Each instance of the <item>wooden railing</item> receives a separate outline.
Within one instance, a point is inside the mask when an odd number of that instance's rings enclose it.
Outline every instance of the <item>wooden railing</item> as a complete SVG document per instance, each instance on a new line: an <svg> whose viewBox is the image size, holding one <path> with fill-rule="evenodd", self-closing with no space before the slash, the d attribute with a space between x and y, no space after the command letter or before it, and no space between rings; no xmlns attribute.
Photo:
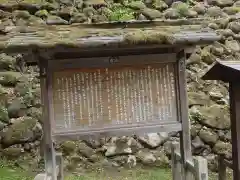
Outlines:
<svg viewBox="0 0 240 180"><path fill-rule="evenodd" d="M198 156L193 157L193 161L188 161L188 159L184 165L182 162L182 160L181 155L179 150L179 146L177 143L173 142L171 152L172 150L172 172L173 180L208 180L208 167L207 160L202 157ZM188 177L184 176L183 172L183 168L186 168L188 172ZM189 175L190 173L190 177Z"/></svg>
<svg viewBox="0 0 240 180"><path fill-rule="evenodd" d="M56 166L57 180L64 180L63 171L63 162L62 153L56 153ZM52 177L53 176L48 176L47 173L42 173L38 174L37 176L35 176L34 180L53 180Z"/></svg>
<svg viewBox="0 0 240 180"><path fill-rule="evenodd" d="M218 157L218 180L227 180L227 168L233 169L233 165L232 162L229 161L224 158L225 157L221 155L221 156Z"/></svg>
<svg viewBox="0 0 240 180"><path fill-rule="evenodd" d="M179 145L176 143L172 143L172 150L171 148L172 154L172 172L173 180L208 180L208 173L207 160L199 156L193 157L193 161L186 161L185 165L184 163L183 165L181 157L179 150ZM57 180L63 180L63 163L62 154L60 153L56 153L56 168ZM42 173L37 175L34 179L35 180L53 180L51 176L48 176L47 173ZM223 173L219 176L223 178L218 180L226 180L226 164L225 160L221 167L223 169L220 171L218 171ZM186 178L184 175L183 170L185 167L191 175ZM220 160L223 161L223 159Z"/></svg>

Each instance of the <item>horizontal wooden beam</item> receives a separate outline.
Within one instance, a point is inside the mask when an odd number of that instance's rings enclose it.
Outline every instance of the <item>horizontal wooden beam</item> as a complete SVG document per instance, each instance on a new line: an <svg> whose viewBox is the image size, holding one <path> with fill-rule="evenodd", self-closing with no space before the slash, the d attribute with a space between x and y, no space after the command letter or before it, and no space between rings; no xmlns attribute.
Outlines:
<svg viewBox="0 0 240 180"><path fill-rule="evenodd" d="M181 123L177 122L174 122L170 123L163 123L159 125L154 125L150 126L148 125L140 127L128 128L117 128L105 130L104 129L100 130L90 131L78 131L60 132L56 132L52 134L54 140L59 142L67 140L71 140L88 139L95 139L101 137L121 136L140 135L151 132L177 132L182 130L182 126Z"/></svg>

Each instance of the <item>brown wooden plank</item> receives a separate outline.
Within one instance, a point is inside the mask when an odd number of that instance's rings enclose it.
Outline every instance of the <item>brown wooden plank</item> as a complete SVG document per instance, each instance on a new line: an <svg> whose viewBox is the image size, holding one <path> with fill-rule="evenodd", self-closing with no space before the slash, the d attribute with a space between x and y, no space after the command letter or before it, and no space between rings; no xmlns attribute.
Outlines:
<svg viewBox="0 0 240 180"><path fill-rule="evenodd" d="M45 78L41 80L41 86L43 94L42 95L44 105L43 108L43 130L44 134L42 148L44 149L45 163L46 176L48 177L52 177L52 180L57 180L56 165L56 160L55 151L52 139L51 130L51 125L50 104L49 99L51 99L49 92L51 91L51 82L49 78L50 73L48 73L46 66L47 65L42 63L44 62L40 63L40 74L41 78Z"/></svg>
<svg viewBox="0 0 240 180"><path fill-rule="evenodd" d="M235 180L239 180L240 178L240 82L235 82L237 83L230 83L229 94L230 92L230 106L231 124L232 142L232 147L233 165L233 179Z"/></svg>
<svg viewBox="0 0 240 180"><path fill-rule="evenodd" d="M179 146L177 145L180 145L176 142L173 142L171 146L171 151L172 165L171 163L172 167L172 176L173 180L183 180L184 177L181 171L182 170L181 157L178 157Z"/></svg>
<svg viewBox="0 0 240 180"><path fill-rule="evenodd" d="M166 53L162 54L149 54L127 55L114 55L116 56L110 55L102 57L95 57L75 58L57 59L49 61L49 66L52 70L53 71L57 71L71 69L75 69L82 68L80 69L101 68L116 68L120 69L123 66L132 66L130 67L142 66L150 64L171 63L172 63L176 62L175 53Z"/></svg>
<svg viewBox="0 0 240 180"><path fill-rule="evenodd" d="M216 61L211 67L202 77L202 79L207 80L221 80L225 82L228 82L239 81L240 77L240 62L238 61L222 61L218 60L220 61ZM224 72L226 73L221 73Z"/></svg>
<svg viewBox="0 0 240 180"><path fill-rule="evenodd" d="M180 149L182 160L184 168L183 167L184 176L184 180L192 180L193 178L192 173L188 170L187 165L187 161L193 162L192 161L194 160L192 158L190 132L190 124L188 116L188 109L187 98L186 83L185 64L185 54L184 50L183 50L179 52L177 57L178 61L178 73L179 85L178 83L179 89L180 109L179 114L180 120L182 124L182 130L180 133L180 140L181 144Z"/></svg>
<svg viewBox="0 0 240 180"><path fill-rule="evenodd" d="M141 135L145 133L154 132L175 132L180 131L182 130L182 126L181 123L177 122L178 123L167 124L167 123L160 125L142 127L134 128L121 128L102 131L101 130L95 131L76 131L60 133L54 133L53 136L56 141L61 142L59 141L72 140L86 139L93 138L107 137L116 136L122 136Z"/></svg>
<svg viewBox="0 0 240 180"><path fill-rule="evenodd" d="M202 157L198 156L196 157L194 157L194 164L195 176L195 180L208 180L208 165L207 160Z"/></svg>
<svg viewBox="0 0 240 180"><path fill-rule="evenodd" d="M219 156L218 159L218 180L227 180L226 172L226 168L227 168L224 162L224 157L223 156Z"/></svg>

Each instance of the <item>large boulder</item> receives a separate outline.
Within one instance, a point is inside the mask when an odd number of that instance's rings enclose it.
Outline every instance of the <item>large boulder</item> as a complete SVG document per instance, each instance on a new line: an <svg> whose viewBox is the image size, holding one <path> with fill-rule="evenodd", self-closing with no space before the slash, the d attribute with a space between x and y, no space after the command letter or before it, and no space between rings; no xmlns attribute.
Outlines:
<svg viewBox="0 0 240 180"><path fill-rule="evenodd" d="M162 133L151 133L147 134L144 136L140 136L139 138L140 142L141 142L147 146L151 148L155 148L161 145L167 140L169 136L168 137L168 133L160 132Z"/></svg>
<svg viewBox="0 0 240 180"><path fill-rule="evenodd" d="M13 100L9 105L7 109L8 113L10 118L17 118L25 115L27 110L27 108L23 101L19 98L17 98Z"/></svg>
<svg viewBox="0 0 240 180"><path fill-rule="evenodd" d="M224 158L231 159L232 157L232 145L229 143L224 142L222 141L218 141L213 148L213 150L216 154L220 155L224 155L226 157Z"/></svg>
<svg viewBox="0 0 240 180"><path fill-rule="evenodd" d="M161 18L162 17L162 13L155 9L145 8L142 10L142 14L150 20L153 20L157 18Z"/></svg>
<svg viewBox="0 0 240 180"><path fill-rule="evenodd" d="M221 8L231 6L235 3L234 2L233 0L208 0L208 3L211 5L215 5L221 7Z"/></svg>
<svg viewBox="0 0 240 180"><path fill-rule="evenodd" d="M149 151L150 150L144 149L139 151L138 152L136 155L137 158L142 164L147 165L153 165L157 160L157 159L154 155L154 154Z"/></svg>
<svg viewBox="0 0 240 180"><path fill-rule="evenodd" d="M1 134L2 140L3 145L8 147L9 146L22 143L31 142L41 137L42 135L42 129L41 125L37 122L37 120L30 117L23 117L16 119L13 123L13 124L4 129Z"/></svg>
<svg viewBox="0 0 240 180"><path fill-rule="evenodd" d="M111 156L122 155L126 155L131 154L136 152L143 147L142 146L142 145L138 143L135 139L131 138L124 137L120 138L114 138L116 137L112 138L110 142L104 145L105 152L105 156L109 157Z"/></svg>
<svg viewBox="0 0 240 180"><path fill-rule="evenodd" d="M7 148L6 148L2 150L2 154L9 159L14 159L19 158L23 153L24 151L25 150L19 147L9 147Z"/></svg>
<svg viewBox="0 0 240 180"><path fill-rule="evenodd" d="M87 143L81 142L77 144L77 149L78 153L79 153L83 156L87 158L88 160L92 162L96 162L100 160L102 156L101 156L97 153L98 152L85 144Z"/></svg>
<svg viewBox="0 0 240 180"><path fill-rule="evenodd" d="M2 71L4 72L0 72L0 84L6 86L15 86L18 81L18 80L21 76L21 73L17 72L7 71Z"/></svg>
<svg viewBox="0 0 240 180"><path fill-rule="evenodd" d="M230 127L230 117L229 108L226 106L214 104L215 105L210 106L206 106L194 108L191 108L190 111L191 118L198 121L204 125L208 126L207 127L219 129L229 129Z"/></svg>
<svg viewBox="0 0 240 180"><path fill-rule="evenodd" d="M218 137L217 133L214 132L210 129L208 128L204 128L206 129L201 129L199 133L200 138L207 144L212 145L212 146L215 145L215 144L217 141L219 137Z"/></svg>
<svg viewBox="0 0 240 180"><path fill-rule="evenodd" d="M5 53L1 53L0 56L0 71L5 70L13 70L14 68L15 62L15 58L14 58L11 56L6 55Z"/></svg>
<svg viewBox="0 0 240 180"><path fill-rule="evenodd" d="M188 95L188 104L190 107L194 105L201 105L201 106L205 105L209 105L210 103L210 99L208 95L203 92L189 92Z"/></svg>

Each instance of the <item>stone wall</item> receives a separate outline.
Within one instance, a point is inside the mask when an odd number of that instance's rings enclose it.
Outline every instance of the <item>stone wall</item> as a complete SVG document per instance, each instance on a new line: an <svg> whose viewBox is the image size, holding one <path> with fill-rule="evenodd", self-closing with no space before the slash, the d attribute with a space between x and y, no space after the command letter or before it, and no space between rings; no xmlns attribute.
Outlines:
<svg viewBox="0 0 240 180"><path fill-rule="evenodd" d="M214 21L208 25L222 35L222 39L212 45L197 47L195 51L187 60L187 74L189 105L189 115L192 125L191 131L193 152L194 155L202 155L208 159L210 168L216 169L216 154L224 154L227 159L231 159L231 138L228 101L228 85L217 81L204 81L199 78L205 70L218 58L225 60L240 60L239 34L240 30L240 21L229 17L233 15L240 16L240 1L226 0L208 0L204 3L200 1L190 1L186 3L176 2L172 4L171 0L122 1L124 0L113 1L91 0L87 1L77 0L24 0L16 2L15 0L0 0L0 36L5 37L1 27L7 25L27 25L58 24L66 24L80 22L98 22L106 20L118 20L167 18L174 19L186 17L190 19L194 17L224 18ZM42 133L39 81L37 67L26 67L21 55L12 56L1 53L0 59L0 155L4 157L26 161L33 164L39 161L39 146ZM73 142L68 141L58 145L57 149L63 151L67 167L68 169L79 168L93 165L110 166L125 166L129 167L141 164L152 166L168 166L170 155L170 142L174 140L178 141L178 133L154 133L139 137L125 137Z"/></svg>

